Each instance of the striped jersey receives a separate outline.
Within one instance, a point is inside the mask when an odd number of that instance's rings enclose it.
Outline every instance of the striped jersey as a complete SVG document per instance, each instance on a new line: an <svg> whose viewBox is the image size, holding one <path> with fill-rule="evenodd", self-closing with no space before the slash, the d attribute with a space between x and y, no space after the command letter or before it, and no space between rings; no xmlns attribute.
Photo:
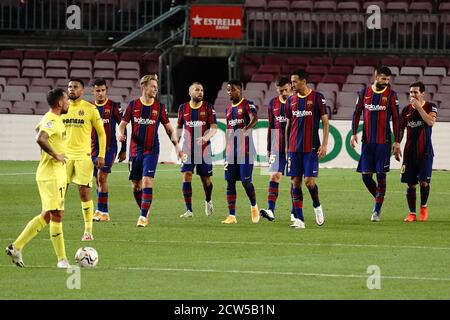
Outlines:
<svg viewBox="0 0 450 320"><path fill-rule="evenodd" d="M227 126L226 135L226 155L227 159L233 159L238 156L248 156L251 154L255 154L255 149L252 135L243 137L243 129L251 123L250 114L257 117L257 108L252 101L245 99L241 99L241 101L236 104L232 104L226 108L226 122Z"/></svg>
<svg viewBox="0 0 450 320"><path fill-rule="evenodd" d="M169 123L167 111L165 105L156 100L150 105L144 105L139 97L138 99L131 101L127 107L123 119L127 123L131 122L132 129L130 147L130 157L149 154L156 152L159 152L159 145L158 128L160 123L165 124Z"/></svg>
<svg viewBox="0 0 450 320"><path fill-rule="evenodd" d="M434 156L431 135L432 137L432 127L428 126L422 118L417 110L410 104L402 110L400 118L400 133L403 134L405 127L407 133L404 151L404 160L410 160L423 159L427 156ZM429 113L433 112L437 114L437 108L435 104L426 101L423 107L424 111L429 114Z"/></svg>
<svg viewBox="0 0 450 320"><path fill-rule="evenodd" d="M99 112L102 119L105 131L106 137L106 149L108 152L110 150L117 154L117 145L116 130L116 126L120 124L121 118L120 103L116 103L109 99L107 99L104 103L100 104L93 102ZM94 130L92 133L92 156L97 156L99 151L98 136ZM122 151L126 151L126 141L122 145Z"/></svg>
<svg viewBox="0 0 450 320"><path fill-rule="evenodd" d="M326 108L326 102L324 96L316 91L312 90L308 95L304 96L297 94L290 96L287 101L286 118L290 120L290 127L288 152L311 152L316 150L320 147L319 128L321 118L323 115L327 115Z"/></svg>
<svg viewBox="0 0 450 320"><path fill-rule="evenodd" d="M213 105L203 101L199 107L195 108L191 106L190 102L187 102L180 105L178 111L178 115L177 126L184 129L184 140L182 149L184 153L190 155L193 159L195 154L203 155L206 149L207 154L211 154L210 140L206 144L198 145L197 143L197 139L205 135L205 132L210 129L212 124L217 124L216 114Z"/></svg>
<svg viewBox="0 0 450 320"><path fill-rule="evenodd" d="M268 110L268 120L269 124L267 140L267 151L270 153L285 153L285 140L286 118L286 101L283 102L279 96L278 96L270 100Z"/></svg>
<svg viewBox="0 0 450 320"><path fill-rule="evenodd" d="M356 135L361 115L363 119L363 130L362 143L373 143L380 144L391 143L391 135L390 120L392 117L392 123L394 135L394 141L399 143L399 107L396 93L389 87L384 88L382 91L374 91L370 85L359 92L353 117L352 124L352 131L355 136Z"/></svg>

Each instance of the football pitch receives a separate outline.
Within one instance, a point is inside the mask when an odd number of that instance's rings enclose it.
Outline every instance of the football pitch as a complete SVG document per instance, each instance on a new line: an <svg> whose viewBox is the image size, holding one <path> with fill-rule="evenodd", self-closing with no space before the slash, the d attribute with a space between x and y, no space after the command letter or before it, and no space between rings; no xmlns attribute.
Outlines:
<svg viewBox="0 0 450 320"><path fill-rule="evenodd" d="M449 176L448 172L433 172L429 202L429 221L406 224L402 221L408 212L405 196L405 185L399 183L399 172L394 170L388 174L387 193L382 212L382 222L370 223L372 200L357 173L349 169L321 169L318 181L320 196L327 222L321 227L315 225L309 192L303 187L306 230L289 229L290 209L289 182L285 177L281 184L275 223L263 219L257 224L251 223L249 202L242 187L238 183L237 214L238 225L224 225L219 222L227 216L225 185L222 166L215 166L213 179L215 214L208 218L204 212L204 195L199 178L195 175L193 183L193 198L194 216L191 220L178 218L185 210L181 189L181 176L177 165L159 165L156 174L149 228L135 228L138 212L127 177L127 165L116 164L110 177L109 208L112 221L93 224L95 241L87 243L81 242L83 224L78 192L73 184L70 188L66 202L64 222L64 234L69 261L73 263L77 248L88 245L97 249L100 257L98 266L93 269L81 269L80 289L69 289L67 285L70 274L56 268L56 259L49 237L48 227L24 248L23 252L26 268L17 268L3 252L0 261L0 299L175 299L180 300L221 299L288 299L450 299ZM0 166L0 242L2 250L15 239L29 220L40 212L40 201L34 175L38 162L1 161ZM254 168L254 180L259 208L266 208L268 176L260 174L260 168Z"/></svg>

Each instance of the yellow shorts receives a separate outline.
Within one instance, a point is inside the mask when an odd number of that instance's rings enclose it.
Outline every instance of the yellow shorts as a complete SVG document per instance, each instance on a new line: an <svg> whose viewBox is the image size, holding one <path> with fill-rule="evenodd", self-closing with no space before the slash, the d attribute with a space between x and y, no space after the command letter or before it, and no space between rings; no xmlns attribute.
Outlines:
<svg viewBox="0 0 450 320"><path fill-rule="evenodd" d="M72 182L76 184L85 186L92 187L92 183L93 175L94 165L91 159L87 159L83 160L67 160L67 184L70 184Z"/></svg>
<svg viewBox="0 0 450 320"><path fill-rule="evenodd" d="M64 202L66 190L66 181L62 179L60 180L51 180L37 181L40 196L42 204L42 211L64 210Z"/></svg>

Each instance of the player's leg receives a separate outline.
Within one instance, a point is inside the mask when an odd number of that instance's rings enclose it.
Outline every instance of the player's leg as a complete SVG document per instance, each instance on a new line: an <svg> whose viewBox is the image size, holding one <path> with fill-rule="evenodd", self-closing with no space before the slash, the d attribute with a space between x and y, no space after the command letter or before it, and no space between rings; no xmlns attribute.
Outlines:
<svg viewBox="0 0 450 320"><path fill-rule="evenodd" d="M376 183L373 179L373 173L375 169L374 167L374 163L373 159L374 155L373 149L375 148L374 144L363 144L361 150L361 154L357 170L359 172L361 172L362 176L363 183L364 183L367 189L374 198L376 197Z"/></svg>
<svg viewBox="0 0 450 320"><path fill-rule="evenodd" d="M184 201L185 201L186 211L184 214L180 215L181 218L188 218L193 217L192 200L192 173L193 175L192 169L187 167L195 166L193 165L187 165L183 164L182 169L183 179L182 186L182 190Z"/></svg>
<svg viewBox="0 0 450 320"><path fill-rule="evenodd" d="M103 168L99 169L94 168L94 172L98 171L96 176L97 186L97 209L94 215L94 221L100 222L101 221L110 221L108 206L108 177L111 172L112 165L113 165L116 154L115 150L107 150L105 157L105 164Z"/></svg>
<svg viewBox="0 0 450 320"><path fill-rule="evenodd" d="M150 211L151 206L153 199L153 180L155 175L159 154L160 153L154 153L143 156L143 166L142 176L143 174L142 183L142 198L140 215L138 219L137 226L140 227L144 227L148 225L148 218Z"/></svg>
<svg viewBox="0 0 450 320"><path fill-rule="evenodd" d="M128 162L129 174L129 180L133 182L132 183L133 195L137 205L138 205L139 209L141 208L142 198L142 185L143 163L143 157L141 156L134 156L136 157L131 157L129 163Z"/></svg>
<svg viewBox="0 0 450 320"><path fill-rule="evenodd" d="M380 220L381 211L386 191L386 172L388 172L390 168L391 144L377 144L375 152L375 170L376 172L377 184L375 202L373 213L371 219L372 222L376 222Z"/></svg>
<svg viewBox="0 0 450 320"><path fill-rule="evenodd" d="M55 252L58 260L57 267L60 268L69 268L70 266L66 256L65 246L64 239L62 223L63 218L64 210L54 210L49 212L50 214L50 238Z"/></svg>
<svg viewBox="0 0 450 320"><path fill-rule="evenodd" d="M78 189L81 202L82 212L85 227L83 236L81 241L90 241L94 239L92 234L93 226L94 205L91 194L92 181L93 175L94 165L91 159L75 160L74 163L74 173L72 177L72 182L78 185Z"/></svg>
<svg viewBox="0 0 450 320"><path fill-rule="evenodd" d="M238 165L236 164L230 164L226 161L224 165L224 170L225 180L227 181L226 194L228 209L229 213L226 219L221 222L224 224L230 224L237 223L236 216L236 200L237 196L236 187L236 181L239 176Z"/></svg>
<svg viewBox="0 0 450 320"><path fill-rule="evenodd" d="M253 223L258 223L260 218L259 210L256 199L256 194L254 186L252 180L253 164L247 163L242 164L238 164L240 173L240 180L250 202L251 208L251 218Z"/></svg>
<svg viewBox="0 0 450 320"><path fill-rule="evenodd" d="M199 169L199 165L197 165L197 172L200 176L203 187L205 194L205 215L207 216L211 216L214 212L214 208L212 200L212 195L213 185L211 176L212 174L212 165L203 164L201 169Z"/></svg>
<svg viewBox="0 0 450 320"><path fill-rule="evenodd" d="M265 218L270 221L274 221L275 217L274 213L275 211L276 202L279 194L279 184L281 180L282 176L282 173L278 172L273 172L270 176L268 190L267 202L268 204L268 209L261 209L260 212L261 217Z"/></svg>
<svg viewBox="0 0 450 320"><path fill-rule="evenodd" d="M303 153L303 163L305 180L305 184L310 194L311 198L313 202L313 209L315 217L316 224L320 226L324 224L325 220L323 209L320 202L319 197L319 192L318 187L316 183L316 179L318 175L319 169L319 161L318 156L316 152L310 152L306 153Z"/></svg>
<svg viewBox="0 0 450 320"><path fill-rule="evenodd" d="M407 202L409 210L408 215L404 218L404 222L413 222L417 221L416 214L416 186L418 182L417 177L417 172L416 168L417 168L416 164L405 159L400 170L401 174L401 182L407 184L406 195Z"/></svg>
<svg viewBox="0 0 450 320"><path fill-rule="evenodd" d="M433 157L428 156L421 162L418 177L420 181L421 206L420 211L420 221L425 222L428 217L428 208L427 204L430 191L430 184L432 172Z"/></svg>
<svg viewBox="0 0 450 320"><path fill-rule="evenodd" d="M304 169L303 166L303 162L300 157L300 153L289 152L288 156L287 169L287 175L291 177L292 188L291 189L291 197L294 209L294 221L291 227L298 229L305 228L303 212L303 194L301 186L302 184L302 178Z"/></svg>

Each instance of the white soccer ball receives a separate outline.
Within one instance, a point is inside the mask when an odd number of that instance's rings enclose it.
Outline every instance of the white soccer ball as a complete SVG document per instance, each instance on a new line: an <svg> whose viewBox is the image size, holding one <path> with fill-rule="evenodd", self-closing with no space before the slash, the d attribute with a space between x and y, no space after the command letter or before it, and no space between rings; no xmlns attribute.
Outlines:
<svg viewBox="0 0 450 320"><path fill-rule="evenodd" d="M90 247L82 247L77 250L77 251L75 255L75 259L78 266L86 268L91 268L95 267L98 263L98 259L99 260L97 251L94 248Z"/></svg>

